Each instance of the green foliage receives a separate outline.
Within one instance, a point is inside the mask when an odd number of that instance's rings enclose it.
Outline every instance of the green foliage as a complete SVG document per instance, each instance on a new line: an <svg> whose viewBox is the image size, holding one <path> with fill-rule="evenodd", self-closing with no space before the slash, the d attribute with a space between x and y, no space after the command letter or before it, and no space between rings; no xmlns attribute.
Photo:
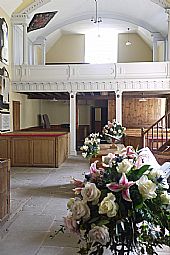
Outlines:
<svg viewBox="0 0 170 255"><path fill-rule="evenodd" d="M85 180L81 183L80 192L75 198L70 201L69 206L69 214L67 217L66 224L70 231L78 233L82 238L79 242L80 248L77 254L86 255L103 255L105 249L109 249L113 255L127 255L131 252L138 254L145 254L152 255L157 254L156 248L165 245L170 246L170 238L169 234L170 228L170 209L169 204L170 200L170 196L167 191L166 179L156 170L152 174L152 168L148 165L142 164L138 154L130 145L119 154L107 156L108 167L105 166L103 169L97 169L95 164L90 168L90 172L85 174ZM62 227L60 231L65 231Z"/></svg>

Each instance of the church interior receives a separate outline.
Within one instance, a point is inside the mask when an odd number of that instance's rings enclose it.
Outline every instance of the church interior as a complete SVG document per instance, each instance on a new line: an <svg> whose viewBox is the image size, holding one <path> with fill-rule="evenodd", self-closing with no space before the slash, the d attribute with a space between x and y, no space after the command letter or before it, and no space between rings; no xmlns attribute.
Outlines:
<svg viewBox="0 0 170 255"><path fill-rule="evenodd" d="M50 235L63 223L63 218L66 213L66 204L69 197L74 195L70 181L72 177L83 179L83 173L89 168L89 161L81 156L81 151L85 138L92 133L102 133L103 127L110 121L115 120L126 128L126 134L121 141L126 146L132 146L138 148L148 147L160 166L170 161L170 0L71 0L0 0L0 175L0 255L75 255L77 251L77 239L72 233L60 234L50 239ZM166 246L157 250L159 255L166 255L170 254L170 248Z"/></svg>

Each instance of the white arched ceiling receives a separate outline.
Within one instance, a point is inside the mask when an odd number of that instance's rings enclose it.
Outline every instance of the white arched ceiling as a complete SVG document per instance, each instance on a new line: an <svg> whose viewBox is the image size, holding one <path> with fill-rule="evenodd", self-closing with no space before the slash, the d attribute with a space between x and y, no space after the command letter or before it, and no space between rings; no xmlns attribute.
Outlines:
<svg viewBox="0 0 170 255"><path fill-rule="evenodd" d="M136 27L141 27L151 33L154 32L159 32L164 37L166 37L168 28L167 23L167 15L164 8L163 8L165 0L98 0L98 14L102 17L103 21L101 26L107 26L120 29L121 25L123 32L127 31L127 27L131 27L135 32L140 31ZM58 34L57 30L74 31L77 33L82 33L81 29L83 26L87 29L91 28L93 24L90 21L91 17L95 15L95 0L49 0L42 6L41 6L28 15L30 21L35 13L53 11L58 11L58 12L45 28L30 32L28 35L33 42L37 37L44 36L48 38L53 38L54 34ZM16 9L20 3L27 1L17 0L0 0L0 6L5 9L8 14L11 15L11 11ZM73 25L74 29L70 27ZM35 0L36 2L41 0Z"/></svg>
<svg viewBox="0 0 170 255"><path fill-rule="evenodd" d="M0 7L9 15L7 16L11 16L11 15L20 4L22 4L23 0L0 0Z"/></svg>
<svg viewBox="0 0 170 255"><path fill-rule="evenodd" d="M126 33L128 26L137 33L138 31L137 27L141 27L145 29L151 33L154 32L160 32L163 37L167 37L167 15L162 7L155 3L150 0L98 0L98 14L102 17L103 21L100 25L105 27L108 26L116 29L122 25L122 31ZM52 0L40 8L39 8L30 15L30 21L33 16L36 12L53 11L58 11L54 18L50 21L46 27L29 33L29 38L33 41L38 37L42 35L46 37L48 42L48 36L52 37L51 35L57 31L57 30L72 31L76 33L83 33L82 28L84 26L86 30L91 28L95 25L90 21L91 17L95 15L95 0L72 0L71 2L67 0ZM74 29L71 28L73 25Z"/></svg>

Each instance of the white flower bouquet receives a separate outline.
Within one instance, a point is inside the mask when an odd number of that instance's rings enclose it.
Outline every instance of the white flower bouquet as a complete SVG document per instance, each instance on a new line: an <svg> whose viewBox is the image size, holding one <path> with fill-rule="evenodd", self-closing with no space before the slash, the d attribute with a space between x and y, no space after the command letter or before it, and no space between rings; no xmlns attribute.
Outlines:
<svg viewBox="0 0 170 255"><path fill-rule="evenodd" d="M85 158L92 158L90 157L95 156L99 153L100 149L100 138L99 133L92 133L87 137L85 139L84 144L80 149L82 152L82 156Z"/></svg>
<svg viewBox="0 0 170 255"><path fill-rule="evenodd" d="M70 231L78 234L80 239L79 243L80 247L78 254L85 255L103 255L105 249L109 249L112 254L119 255L138 254L148 254L150 255L157 254L155 248L159 246L166 245L170 246L170 238L169 234L170 226L170 212L169 208L170 200L170 196L167 191L169 186L163 173L158 169L154 169L149 165L145 165L142 161L140 154L135 151L130 145L117 154L110 154L103 157L103 168L97 169L95 161L91 166L89 173L86 173L84 181L73 179L76 188L74 189L76 196L70 199L67 205L68 209L68 214L65 218L65 225L62 230L66 227Z"/></svg>
<svg viewBox="0 0 170 255"><path fill-rule="evenodd" d="M114 119L111 123L111 121L108 121L108 124L104 126L102 132L106 139L107 141L107 138L110 138L108 137L112 138L116 140L120 140L121 138L125 136L125 130L127 129L120 124Z"/></svg>

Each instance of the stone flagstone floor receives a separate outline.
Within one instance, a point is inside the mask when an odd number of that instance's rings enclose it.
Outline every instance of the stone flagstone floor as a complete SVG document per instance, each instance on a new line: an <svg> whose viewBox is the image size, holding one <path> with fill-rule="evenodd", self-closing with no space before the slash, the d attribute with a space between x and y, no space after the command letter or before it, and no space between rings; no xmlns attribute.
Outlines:
<svg viewBox="0 0 170 255"><path fill-rule="evenodd" d="M11 215L8 221L0 230L0 255L76 255L77 249L77 237L73 234L66 233L57 235L55 238L51 239L49 234L53 234L55 230L59 229L61 224L63 224L63 218L67 213L66 205L69 199L72 195L72 186L70 182L72 176L82 179L84 178L83 173L89 169L88 161L79 156L69 159L58 168L11 168ZM168 248L159 253L162 255L166 255L170 254L170 249Z"/></svg>

